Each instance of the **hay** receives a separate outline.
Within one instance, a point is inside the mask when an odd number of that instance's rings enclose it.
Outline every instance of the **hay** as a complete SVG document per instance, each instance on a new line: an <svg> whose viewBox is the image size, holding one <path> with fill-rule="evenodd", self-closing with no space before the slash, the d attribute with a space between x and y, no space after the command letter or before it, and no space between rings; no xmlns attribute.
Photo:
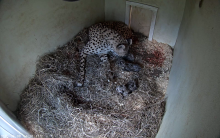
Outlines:
<svg viewBox="0 0 220 138"><path fill-rule="evenodd" d="M107 137L155 137L159 129L165 110L165 93L168 82L172 58L172 49L167 45L159 43L155 41L151 42L145 41L141 43L137 43L132 46L130 51L134 56L134 63L140 64L143 68L138 72L128 72L123 70L120 66L120 60L124 60L110 54L109 62L102 63L97 55L92 55L87 58L85 83L83 87L75 87L75 83L79 77L79 54L77 51L77 44L73 40L62 47L58 48L55 52L45 55L38 60L36 72L34 77L30 82L22 94L18 112L19 119L34 137L81 137L85 138L98 137L102 138ZM116 91L116 87L120 85L124 85L128 82L135 79L138 79L138 89L125 97ZM153 62L149 62L149 58L154 58L155 51L160 52Z"/></svg>

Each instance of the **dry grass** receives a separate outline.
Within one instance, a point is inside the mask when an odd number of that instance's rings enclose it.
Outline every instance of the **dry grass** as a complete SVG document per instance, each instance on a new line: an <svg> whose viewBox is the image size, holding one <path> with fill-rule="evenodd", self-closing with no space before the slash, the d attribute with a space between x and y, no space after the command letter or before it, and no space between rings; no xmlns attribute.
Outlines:
<svg viewBox="0 0 220 138"><path fill-rule="evenodd" d="M98 138L111 137L155 137L159 129L165 110L165 93L168 82L172 58L172 49L167 45L159 43L155 41L151 42L145 41L141 43L137 43L132 46L130 51L134 54L134 62L139 63L142 67L141 72L129 72L123 71L119 64L121 58L110 56L108 63L101 63L100 59L95 55L87 57L86 72L84 87L75 87L74 83L78 80L79 56L77 49L77 44L72 41L65 45L57 49L55 52L45 55L39 59L35 76L30 82L22 94L18 114L19 118L27 129L35 136L52 137L81 137L86 138L94 137ZM138 79L138 89L134 91L125 98L115 90L118 85L123 85L134 79ZM149 62L149 58L153 58L155 51L159 51L161 57L155 58L159 60L163 59L162 63L157 64L157 61Z"/></svg>

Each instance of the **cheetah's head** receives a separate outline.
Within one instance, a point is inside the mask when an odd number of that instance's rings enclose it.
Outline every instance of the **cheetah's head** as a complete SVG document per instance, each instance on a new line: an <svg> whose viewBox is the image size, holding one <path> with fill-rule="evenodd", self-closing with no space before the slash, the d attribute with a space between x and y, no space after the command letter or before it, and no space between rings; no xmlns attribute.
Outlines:
<svg viewBox="0 0 220 138"><path fill-rule="evenodd" d="M118 54L116 55L122 56L126 56L127 52L128 54L129 47L132 43L132 40L129 40L128 43L124 44L118 44L120 45L116 46L116 50L114 51Z"/></svg>

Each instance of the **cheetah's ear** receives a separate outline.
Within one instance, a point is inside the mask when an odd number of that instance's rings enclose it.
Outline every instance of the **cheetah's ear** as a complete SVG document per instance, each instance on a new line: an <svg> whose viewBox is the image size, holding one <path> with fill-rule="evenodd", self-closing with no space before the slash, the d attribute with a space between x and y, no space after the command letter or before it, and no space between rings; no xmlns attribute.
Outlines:
<svg viewBox="0 0 220 138"><path fill-rule="evenodd" d="M117 49L123 49L124 50L125 49L125 45L121 44L117 46Z"/></svg>

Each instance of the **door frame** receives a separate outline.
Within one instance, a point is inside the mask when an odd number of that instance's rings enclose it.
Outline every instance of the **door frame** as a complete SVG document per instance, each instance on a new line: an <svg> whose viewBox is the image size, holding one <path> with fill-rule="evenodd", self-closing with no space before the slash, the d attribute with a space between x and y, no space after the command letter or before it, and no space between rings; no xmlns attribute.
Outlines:
<svg viewBox="0 0 220 138"><path fill-rule="evenodd" d="M156 19L158 8L153 6L148 5L134 2L126 1L126 9L125 22L128 26L130 18L130 7L132 6L139 7L145 9L151 10L152 12L152 16L150 30L148 40L151 41L153 40L154 26L155 28Z"/></svg>
<svg viewBox="0 0 220 138"><path fill-rule="evenodd" d="M29 134L29 133L21 124L17 119L15 115L10 111L7 108L0 100L0 138L26 138L33 137L33 136Z"/></svg>

